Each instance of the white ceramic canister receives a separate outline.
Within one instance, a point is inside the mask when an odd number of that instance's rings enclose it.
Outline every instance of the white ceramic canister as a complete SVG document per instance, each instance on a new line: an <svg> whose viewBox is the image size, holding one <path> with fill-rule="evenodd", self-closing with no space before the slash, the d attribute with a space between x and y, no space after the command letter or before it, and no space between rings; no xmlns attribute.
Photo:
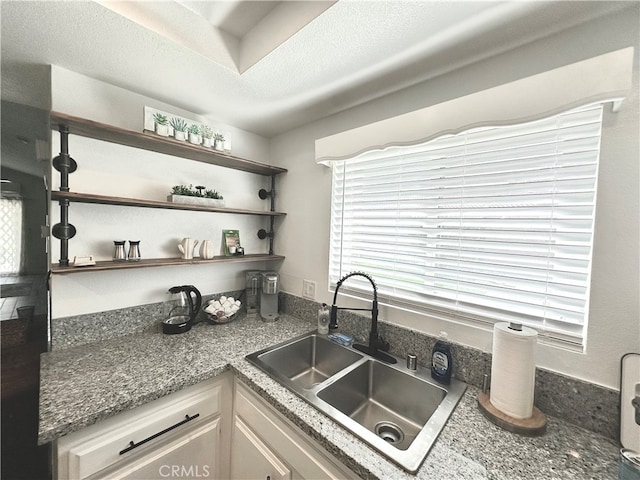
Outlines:
<svg viewBox="0 0 640 480"><path fill-rule="evenodd" d="M214 242L211 240L202 240L201 244L199 252L200 252L200 257L203 259L213 259L215 255L214 246Z"/></svg>
<svg viewBox="0 0 640 480"><path fill-rule="evenodd" d="M198 243L198 240L194 240L188 237L182 239L182 241L178 244L178 248L182 255L182 259L193 259L193 252Z"/></svg>

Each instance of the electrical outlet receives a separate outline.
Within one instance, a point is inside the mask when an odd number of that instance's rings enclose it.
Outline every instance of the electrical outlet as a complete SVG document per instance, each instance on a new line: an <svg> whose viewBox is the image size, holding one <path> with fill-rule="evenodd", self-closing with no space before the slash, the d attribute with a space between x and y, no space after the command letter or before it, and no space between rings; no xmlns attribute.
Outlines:
<svg viewBox="0 0 640 480"><path fill-rule="evenodd" d="M309 299L311 300L315 300L316 282L315 282L308 280L303 280L303 290L302 294L303 298Z"/></svg>

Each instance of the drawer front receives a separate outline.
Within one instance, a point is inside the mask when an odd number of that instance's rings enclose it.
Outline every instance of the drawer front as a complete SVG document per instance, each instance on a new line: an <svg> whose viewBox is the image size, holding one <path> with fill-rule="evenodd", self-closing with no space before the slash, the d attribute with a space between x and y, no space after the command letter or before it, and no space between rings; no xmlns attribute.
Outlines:
<svg viewBox="0 0 640 480"><path fill-rule="evenodd" d="M122 468L114 470L108 469L97 474L89 480L143 480L169 478L178 478L182 480L195 479L203 480L220 478L219 468L220 460L216 447L220 440L220 419L212 419L190 432L187 436L179 438L164 445Z"/></svg>
<svg viewBox="0 0 640 480"><path fill-rule="evenodd" d="M225 390L229 396L230 384L230 377L226 374L224 379L217 379L194 386L126 412L60 439L57 444L58 458L58 479L82 479L113 465L138 457L213 417L219 415L223 407Z"/></svg>

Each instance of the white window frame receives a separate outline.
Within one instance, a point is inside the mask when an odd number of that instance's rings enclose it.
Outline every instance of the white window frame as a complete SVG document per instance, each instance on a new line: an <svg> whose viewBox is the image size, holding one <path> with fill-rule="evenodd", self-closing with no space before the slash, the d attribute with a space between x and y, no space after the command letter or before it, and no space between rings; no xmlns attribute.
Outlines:
<svg viewBox="0 0 640 480"><path fill-rule="evenodd" d="M518 220L518 224L513 230L522 234L533 229L529 224L538 223L546 225L553 223L579 223L580 228L572 228L558 234L578 239L579 247L566 247L573 251L580 251L580 275L571 272L563 276L564 287L557 287L555 278L559 276L554 269L553 260L554 252L549 254L550 269L545 275L544 288L550 291L567 290L569 296L575 296L580 298L562 299L545 291L540 297L543 301L551 304L558 301L567 302L562 308L577 308L579 320L574 311L570 320L558 317L548 312L554 309L542 308L543 314L539 314L539 308L517 311L520 307L514 303L515 315L512 309L506 308L508 301L503 299L500 309L478 298L479 304L468 301L473 296L460 293L465 289L458 286L465 284L465 272L445 271L444 267L440 266L436 275L440 275L442 283L451 284L457 282L458 288L456 295L443 297L444 286L440 291L434 287L435 277L429 279L431 287L426 289L419 285L420 291L410 292L402 281L396 280L386 266L391 258L395 256L397 262L410 263L414 265L397 268L406 276L415 274L417 282L426 277L425 269L433 270L433 264L438 263L451 265L451 258L447 259L442 253L432 255L430 267L426 264L422 252L424 238L419 239L421 227L415 228L411 226L412 219L405 218L403 224L399 226L395 237L377 233L373 227L377 221L380 226L377 230L391 230L384 224L394 220L390 217L398 214L394 206L389 204L389 197L385 194L380 195L381 205L372 209L358 206L359 198L368 202L375 202L377 197L368 190L376 181L368 179L367 175L381 174L381 182L385 185L403 168L409 170L413 167L404 166L412 163L424 163L420 156L432 159L424 161L438 162L440 152L433 154L434 148L447 143L451 149L465 150L464 142L474 142L473 137L492 137L495 131L498 136L507 131L519 131L540 128L547 129L550 121L546 119L508 127L484 127L453 135L446 135L419 145L404 147L393 147L373 152L368 152L351 159L333 162L331 230L331 244L329 274L330 288L335 289L336 282L344 275L353 270L361 270L372 275L379 285L379 300L381 304L408 310L443 319L472 325L488 327L499 321L518 321L539 330L541 341L579 351L584 351L586 344L586 331L588 320L591 260L593 243L593 231L595 220L595 208L602 114L602 103L580 108L551 117L554 121L561 122L560 118L577 118L584 112L592 112L584 115L598 116L598 127L575 127L567 140L570 143L576 130L585 129L587 137L597 129L597 140L590 140L589 166L578 166L570 167L577 171L572 188L583 188L576 185L583 185L586 190L591 189L591 194L581 195L579 200L591 196L587 204L572 208L564 207L558 218L554 218L553 208L561 207L551 207L549 222L532 218ZM469 175L457 175L465 166L454 166L444 161L442 178L437 179L433 176L438 172L420 173L412 180L411 174L399 174L407 183L403 186L397 187L399 197L405 196L399 202L415 201L418 205L429 204L429 200L417 198L410 200L411 196L406 193L411 182L411 189L420 184L419 178L425 178L424 183L437 183L444 193L449 189L462 190L465 182L474 182ZM431 232L432 239L443 244L455 242L469 243L469 228L477 228L479 242L481 246L483 236L498 235L512 236L501 241L508 242L516 238L513 233L501 231L499 226L496 231L488 232L494 227L486 228L486 219L478 220L478 227L464 227L463 223L474 223L468 217L461 222L460 232L467 230L466 233L456 233L454 228L446 224L460 220L453 215L450 219L440 218L437 228L446 233L441 234L436 230ZM355 279L342 287L340 291L359 298L370 299L369 285L361 284ZM351 254L345 253L356 237L359 237L355 244L360 248L368 243L364 238L368 235L373 239L369 243L372 248L368 254L362 254L360 260L356 258L360 253ZM359 173L348 173L358 184L357 188L348 184L347 188L342 188L340 177L344 175L345 167L349 170L364 168L365 173L358 179ZM526 182L538 182L535 177L542 176L540 182L548 181L548 173L538 173L537 168L524 168L515 175L528 175ZM378 219L350 221L345 215L357 214L358 209L362 215L377 217ZM360 233L346 233L342 230L349 226L349 222L361 222ZM478 263L474 268L486 271L478 273L478 278L489 278L488 264ZM505 163L511 165L516 162L526 163L529 153L525 152L521 160L508 158ZM384 245L385 238L399 238L398 242L387 249ZM504 175L511 180L496 188L511 189L508 182L515 182L513 173ZM416 241L403 239L403 231L409 236L417 233ZM527 277L516 281L522 284L526 294ZM543 247L552 252L555 239ZM384 172L384 162L388 162L390 170L388 177ZM565 216L574 214L585 218L570 220ZM582 147L574 145L569 153L574 154ZM528 202L528 194L524 194L518 201ZM485 247L478 246L478 256L486 255L482 251ZM532 274L538 275L538 265L531 269ZM540 169L549 169L547 163L541 162ZM514 188L528 188L524 183L520 186L516 183ZM358 194L351 191L359 188L363 193ZM466 216L465 209L461 206L462 217ZM581 176L590 177L582 183ZM564 187L554 185L554 191ZM508 209L502 209L504 214L508 216ZM461 198L462 204L470 199ZM443 208L436 206L437 201L431 205L435 208ZM392 212L385 218L385 211ZM564 128L559 122L559 131ZM537 236L532 242L539 242ZM452 173L447 175L447 167ZM524 278L529 273L523 271ZM566 278L576 276L575 280ZM433 259L440 255L440 260ZM466 263L459 259L459 264ZM377 240L382 242L375 246ZM346 207L345 202L352 204ZM570 168L561 167L566 171ZM418 223L423 220L416 218ZM433 196L433 191L427 194ZM535 212L529 215L539 215ZM431 248L425 246L425 251ZM492 257L487 253L487 259ZM499 285L495 290L501 290ZM513 140L506 140L509 144ZM400 250L395 253L394 248ZM533 297L539 293L529 295ZM541 188L540 192L547 191ZM405 215L414 215L410 212ZM460 143L462 137L465 141ZM549 203L545 200L541 203Z"/></svg>

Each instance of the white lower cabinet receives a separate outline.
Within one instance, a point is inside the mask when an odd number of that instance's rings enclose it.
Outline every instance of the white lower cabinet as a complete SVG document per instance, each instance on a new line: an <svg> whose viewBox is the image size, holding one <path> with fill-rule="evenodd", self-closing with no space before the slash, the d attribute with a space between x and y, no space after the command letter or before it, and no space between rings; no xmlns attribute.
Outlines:
<svg viewBox="0 0 640 480"><path fill-rule="evenodd" d="M185 479L244 480L352 479L359 478L266 402L227 372L215 378L172 394L62 437L55 442L56 460L54 471L56 480L102 480L132 479L140 480Z"/></svg>
<svg viewBox="0 0 640 480"><path fill-rule="evenodd" d="M196 479L227 479L230 450L233 375L228 372L222 375L120 414L58 439L56 443L57 463L54 470L58 480L85 479L161 479L165 478Z"/></svg>
<svg viewBox="0 0 640 480"><path fill-rule="evenodd" d="M236 379L235 385L230 478L234 480L325 479L354 479L358 477L348 469L257 395Z"/></svg>
<svg viewBox="0 0 640 480"><path fill-rule="evenodd" d="M286 480L292 478L291 471L268 446L263 443L257 435L239 417L234 417L234 422L231 459L231 470L232 478L237 479L255 479Z"/></svg>

